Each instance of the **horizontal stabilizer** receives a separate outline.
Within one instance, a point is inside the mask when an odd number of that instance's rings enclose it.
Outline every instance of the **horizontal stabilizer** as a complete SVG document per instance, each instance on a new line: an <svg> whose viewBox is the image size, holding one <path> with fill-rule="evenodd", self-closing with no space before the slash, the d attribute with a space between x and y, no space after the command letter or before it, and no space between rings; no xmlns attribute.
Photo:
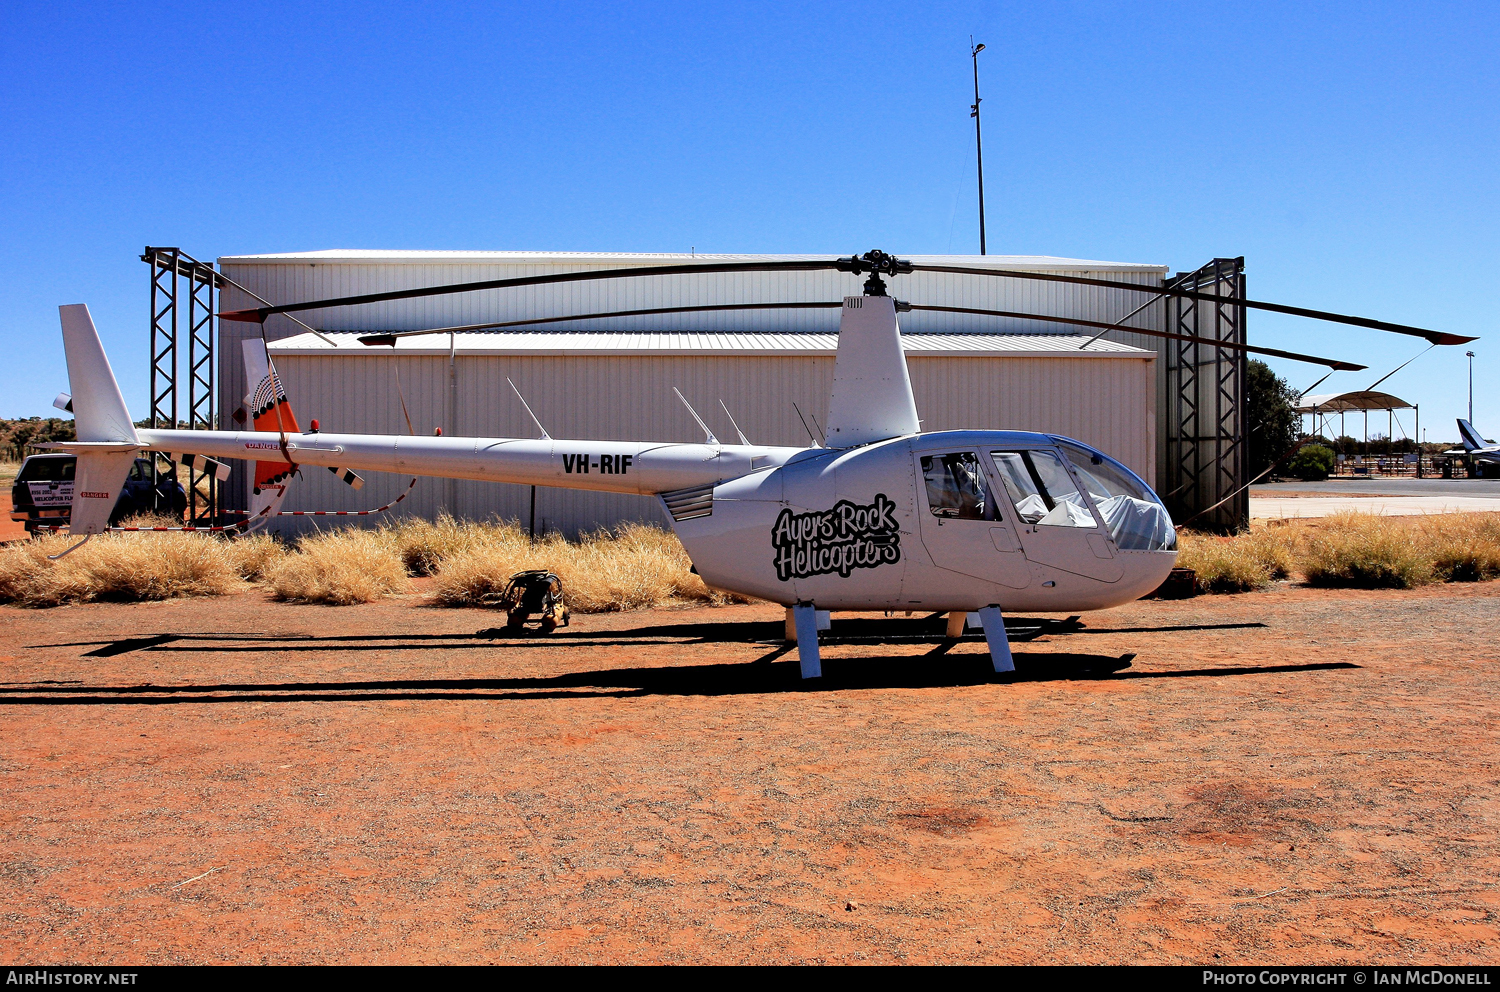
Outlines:
<svg viewBox="0 0 1500 992"><path fill-rule="evenodd" d="M345 468L329 466L328 470L356 491L362 488L364 484L364 480L354 472Z"/></svg>
<svg viewBox="0 0 1500 992"><path fill-rule="evenodd" d="M207 472L211 471L219 481L227 480L231 473L231 466L221 461L203 456L188 453L179 456L178 460L185 466L191 469L196 466L200 471Z"/></svg>
<svg viewBox="0 0 1500 992"><path fill-rule="evenodd" d="M31 443L30 447L45 450L52 450L75 454L110 452L130 452L146 450L146 446L142 443L129 441L111 442L63 441L65 442L45 442Z"/></svg>

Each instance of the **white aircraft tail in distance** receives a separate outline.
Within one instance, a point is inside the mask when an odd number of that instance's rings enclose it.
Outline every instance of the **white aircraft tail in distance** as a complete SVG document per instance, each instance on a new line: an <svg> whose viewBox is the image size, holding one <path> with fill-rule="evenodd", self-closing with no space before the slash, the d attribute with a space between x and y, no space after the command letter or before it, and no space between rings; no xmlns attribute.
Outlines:
<svg viewBox="0 0 1500 992"><path fill-rule="evenodd" d="M1474 467L1476 475L1482 478L1491 478L1500 477L1500 444L1483 438L1470 421L1458 418L1457 422L1460 435L1462 453Z"/></svg>
<svg viewBox="0 0 1500 992"><path fill-rule="evenodd" d="M63 307L63 327L80 441L56 446L78 454L80 484L75 495L74 533L91 534L103 529L107 515L90 514L87 490L94 485L107 497L121 485L130 456L146 450L260 462L285 475L309 466L626 493L659 499L700 575L709 585L780 603L799 621L819 610L941 611L982 615L998 671L1014 668L1004 641L1002 611L1077 611L1107 608L1136 599L1158 587L1175 563L1176 534L1164 507L1149 486L1123 465L1080 442L1039 433L985 430L921 433L900 337L896 302L881 294L844 299L825 447L798 448L717 442L623 441L304 433L286 415L272 423L280 383L256 404L256 431L136 430L129 418L85 306ZM804 675L821 672L814 626L812 636L798 636Z"/></svg>

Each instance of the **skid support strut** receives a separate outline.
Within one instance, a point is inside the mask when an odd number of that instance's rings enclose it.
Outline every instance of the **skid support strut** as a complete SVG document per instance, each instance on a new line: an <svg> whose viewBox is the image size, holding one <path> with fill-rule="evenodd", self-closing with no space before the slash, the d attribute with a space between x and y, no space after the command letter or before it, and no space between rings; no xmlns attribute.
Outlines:
<svg viewBox="0 0 1500 992"><path fill-rule="evenodd" d="M1015 668L1000 607L996 605L990 605L978 611L989 648L995 672L1000 673L1013 672Z"/></svg>
<svg viewBox="0 0 1500 992"><path fill-rule="evenodd" d="M817 678L822 676L821 663L817 635L817 613L815 605L811 603L799 603L791 608L792 616L798 648L802 678Z"/></svg>
<svg viewBox="0 0 1500 992"><path fill-rule="evenodd" d="M947 617L945 635L949 639L960 639L965 632L968 614L966 611L949 612Z"/></svg>

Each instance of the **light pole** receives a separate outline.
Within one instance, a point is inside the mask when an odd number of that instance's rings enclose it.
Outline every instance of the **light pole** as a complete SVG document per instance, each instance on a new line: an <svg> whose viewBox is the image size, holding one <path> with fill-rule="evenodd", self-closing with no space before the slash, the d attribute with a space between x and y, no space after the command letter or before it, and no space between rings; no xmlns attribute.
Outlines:
<svg viewBox="0 0 1500 992"><path fill-rule="evenodd" d="M1465 353L1469 360L1469 391L1468 414L1468 420L1472 425L1473 417L1473 361L1475 354L1472 350Z"/></svg>
<svg viewBox="0 0 1500 992"><path fill-rule="evenodd" d="M986 254L986 241L982 157L982 144L980 124L980 101L977 74L977 55L986 47L982 43L975 45L971 37L971 57L973 61L974 95L974 102L971 108L971 115L976 121L976 150L978 178L979 223L981 255Z"/></svg>

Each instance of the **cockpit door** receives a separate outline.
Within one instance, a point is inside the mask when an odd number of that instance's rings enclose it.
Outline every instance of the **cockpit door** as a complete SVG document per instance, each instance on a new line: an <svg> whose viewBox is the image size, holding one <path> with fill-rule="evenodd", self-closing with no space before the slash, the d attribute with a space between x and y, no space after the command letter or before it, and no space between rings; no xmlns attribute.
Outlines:
<svg viewBox="0 0 1500 992"><path fill-rule="evenodd" d="M1019 521L1019 536L1025 555L1032 562L1106 582L1115 582L1123 576L1123 569L1115 554L1114 546L1094 511L1091 502L1056 451L1044 447L990 451L991 463Z"/></svg>
<svg viewBox="0 0 1500 992"><path fill-rule="evenodd" d="M1002 502L995 499L992 484L987 480L978 451L969 450L940 450L915 453L919 497L917 511L923 544L936 566L1018 589L1030 585L1032 569L1016 536L1016 525Z"/></svg>

